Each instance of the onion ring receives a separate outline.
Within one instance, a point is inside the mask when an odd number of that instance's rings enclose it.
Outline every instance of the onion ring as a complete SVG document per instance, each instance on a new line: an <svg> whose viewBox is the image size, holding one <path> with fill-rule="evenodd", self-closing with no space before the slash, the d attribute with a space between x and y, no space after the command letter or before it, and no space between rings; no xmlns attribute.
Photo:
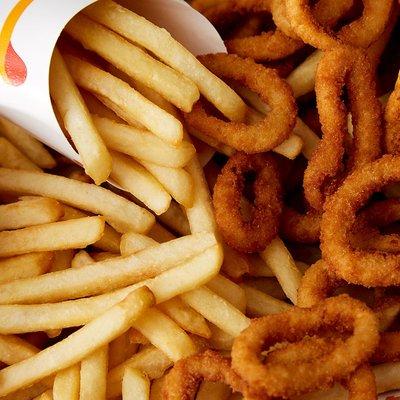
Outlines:
<svg viewBox="0 0 400 400"><path fill-rule="evenodd" d="M349 242L350 234L356 220L356 210L363 206L371 195L391 183L400 180L400 157L387 155L378 160L356 170L347 178L338 190L327 202L321 225L321 248L324 259L328 262L329 268L334 274L350 283L358 284L368 287L400 285L400 255L376 251L354 249Z"/></svg>
<svg viewBox="0 0 400 400"><path fill-rule="evenodd" d="M286 140L292 132L296 121L297 107L289 85L274 71L257 64L249 59L242 59L234 55L220 54L213 54L199 57L200 61L215 74L221 78L237 80L243 85L256 92L265 103L269 104L271 110L263 119L252 125L235 122L228 122L207 114L201 100L195 104L191 112L185 115L186 121L190 127L238 150L248 153L259 153L271 150Z"/></svg>
<svg viewBox="0 0 400 400"><path fill-rule="evenodd" d="M389 154L400 154L400 76L396 82L395 87L389 98L385 108L385 126L386 130L385 139L385 145L386 149Z"/></svg>
<svg viewBox="0 0 400 400"><path fill-rule="evenodd" d="M273 31L265 32L259 35L249 37L226 40L225 44L229 53L236 54L242 57L248 57L258 61L268 61L282 59L294 53L305 45L302 41L292 39L278 29ZM250 13L259 14L270 14L273 0L228 0L209 8L204 11L204 15L209 19L212 24L218 28L225 26L232 20L232 16L240 16L244 17Z"/></svg>
<svg viewBox="0 0 400 400"><path fill-rule="evenodd" d="M395 362L400 361L400 332L385 332L381 334L381 338L378 346L374 354L371 359L371 363L378 364L389 362Z"/></svg>
<svg viewBox="0 0 400 400"><path fill-rule="evenodd" d="M224 167L215 184L213 198L216 220L222 235L228 245L237 250L246 253L256 252L264 250L270 241L277 235L281 210L280 184L274 159L270 156L261 154L253 155L246 155L242 153L235 153ZM245 186L245 174L255 173L256 177L253 185L253 189L255 198L250 207L250 217L248 221L244 219L241 209L242 194Z"/></svg>
<svg viewBox="0 0 400 400"><path fill-rule="evenodd" d="M230 386L233 391L245 394L246 400L257 399L250 394L250 390L244 382L231 368L229 359L213 351L208 350L203 353L195 355L178 361L167 375L162 388L163 399L168 400L189 400L195 398L200 383L204 380L210 382L221 382Z"/></svg>
<svg viewBox="0 0 400 400"><path fill-rule="evenodd" d="M363 0L364 9L361 17L355 21L341 28L336 35L323 27L317 20L313 14L309 4L309 0L286 0L287 15L293 29L300 38L305 42L319 49L328 50L342 44L347 44L352 46L365 48L378 39L384 30L389 18L393 0L382 0L377 2L376 0Z"/></svg>
<svg viewBox="0 0 400 400"><path fill-rule="evenodd" d="M272 315L253 320L248 328L241 333L235 340L232 350L232 367L250 386L259 388L268 395L287 398L308 392L328 385L347 376L353 372L370 357L378 343L379 337L376 317L364 304L346 295L341 295L327 300L309 309L296 307L284 313ZM260 352L279 342L295 342L301 340L307 335L317 334L320 330L341 332L352 330L353 334L339 345L330 353L320 358L317 365L311 361L293 365L289 364L263 364L259 357Z"/></svg>
<svg viewBox="0 0 400 400"><path fill-rule="evenodd" d="M377 389L376 385L375 376L372 369L368 364L364 364L357 369L347 381L344 385L348 390L349 394L348 396L348 400L377 400Z"/></svg>
<svg viewBox="0 0 400 400"><path fill-rule="evenodd" d="M340 47L333 50L327 51L318 66L316 80L316 91L318 108L322 126L323 136L317 148L313 154L304 175L304 190L306 199L315 210L322 211L326 195L334 192L346 174L359 167L379 157L381 153L381 140L382 136L381 121L381 106L376 95L374 72L371 64L365 53L361 50L348 47ZM347 113L341 99L342 86L347 86L350 100L350 107L353 119L354 137L349 153L349 160L343 165L343 159L345 152L345 143L348 136L347 125Z"/></svg>

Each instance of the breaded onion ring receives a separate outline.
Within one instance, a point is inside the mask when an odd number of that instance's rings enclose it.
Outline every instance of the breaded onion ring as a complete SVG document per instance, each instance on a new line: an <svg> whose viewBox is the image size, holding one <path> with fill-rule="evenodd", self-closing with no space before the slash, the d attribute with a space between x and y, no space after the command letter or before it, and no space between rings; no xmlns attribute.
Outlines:
<svg viewBox="0 0 400 400"><path fill-rule="evenodd" d="M322 26L313 14L309 4L309 0L286 0L287 15L293 29L300 38L305 42L319 49L326 50L331 49L341 44L347 44L352 46L365 48L378 39L384 30L387 22L389 18L393 0L363 0L364 8L361 17L349 24L341 28L339 32L335 34Z"/></svg>
<svg viewBox="0 0 400 400"><path fill-rule="evenodd" d="M289 241L298 243L311 244L319 242L321 217L321 214L311 211L307 212L306 214L302 214L289 207L284 207L281 220L281 226L280 230L285 239Z"/></svg>
<svg viewBox="0 0 400 400"><path fill-rule="evenodd" d="M376 316L364 304L346 295L342 295L327 300L309 309L296 307L284 313L266 316L252 321L249 327L245 330L235 339L232 350L232 368L252 387L257 387L270 396L289 398L298 395L326 386L336 381L344 378L353 372L370 357L378 343L379 337ZM351 336L343 340L343 344L338 344L333 351L319 358L317 362L310 361L299 364L263 364L259 356L262 351L280 342L295 342L300 341L307 335L312 336L322 331L345 332L352 332Z"/></svg>
<svg viewBox="0 0 400 400"><path fill-rule="evenodd" d="M377 400L377 389L376 385L375 376L372 369L368 364L364 364L357 369L351 376L344 385L348 390L348 400Z"/></svg>
<svg viewBox="0 0 400 400"><path fill-rule="evenodd" d="M242 57L249 57L258 61L266 61L282 59L292 54L304 46L303 42L299 40L295 40L287 36L278 29L273 31L265 32L259 35L242 38L238 38L226 40L225 44L229 53L236 54ZM238 16L244 17L250 14L270 14L273 0L227 0L205 10L204 15L209 19L212 24L218 28L222 28L228 24L234 18Z"/></svg>
<svg viewBox="0 0 400 400"><path fill-rule="evenodd" d="M395 362L400 361L400 332L385 332L381 334L381 338L378 346L374 354L371 359L371 363L378 364L389 362Z"/></svg>
<svg viewBox="0 0 400 400"><path fill-rule="evenodd" d="M374 160L380 156L382 132L381 121L381 106L376 95L375 80L373 68L365 53L359 49L342 46L326 52L318 66L316 78L316 92L318 109L322 126L323 137L313 154L304 175L304 191L306 199L315 210L322 211L326 195L334 192L344 177L354 169ZM347 112L341 98L342 90L347 86L353 122L353 137L348 156L348 161L343 165L346 140L349 136L347 128Z"/></svg>
<svg viewBox="0 0 400 400"><path fill-rule="evenodd" d="M400 284L400 254L358 249L352 247L350 241L350 235L357 218L356 213L358 209L362 207L373 193L380 190L387 185L400 180L400 157L387 155L376 161L359 168L350 175L334 195L326 203L321 225L321 247L323 258L327 261L329 268L334 274L350 283L358 284L368 287L386 287Z"/></svg>
<svg viewBox="0 0 400 400"><path fill-rule="evenodd" d="M248 394L247 386L244 382L231 368L229 359L213 351L208 350L201 354L197 354L187 358L178 361L167 375L162 388L163 399L168 400L189 400L194 399L201 381L216 382L222 382L230 386L233 391ZM247 394L246 400L256 399L257 398Z"/></svg>
<svg viewBox="0 0 400 400"><path fill-rule="evenodd" d="M199 57L200 61L215 74L221 78L237 80L244 86L255 92L260 96L261 100L269 105L271 110L263 119L252 125L236 122L227 122L221 119L207 114L201 100L195 104L191 112L185 115L186 122L194 129L236 149L248 153L256 153L265 152L273 149L287 139L291 133L296 122L297 107L290 87L274 70L266 68L249 59L242 59L234 55L220 54L212 54Z"/></svg>
<svg viewBox="0 0 400 400"><path fill-rule="evenodd" d="M241 153L237 153L232 156L224 167L215 184L213 198L216 220L222 235L228 245L239 251L246 253L258 252L264 250L270 241L277 235L281 210L281 188L275 163L272 157L264 154L248 155ZM254 200L250 207L248 221L244 216L241 210L241 202L245 185L246 175L252 173L256 174L253 186Z"/></svg>
<svg viewBox="0 0 400 400"><path fill-rule="evenodd" d="M385 141L386 151L390 154L400 154L400 78L399 76L396 82L395 87L389 98L385 108Z"/></svg>

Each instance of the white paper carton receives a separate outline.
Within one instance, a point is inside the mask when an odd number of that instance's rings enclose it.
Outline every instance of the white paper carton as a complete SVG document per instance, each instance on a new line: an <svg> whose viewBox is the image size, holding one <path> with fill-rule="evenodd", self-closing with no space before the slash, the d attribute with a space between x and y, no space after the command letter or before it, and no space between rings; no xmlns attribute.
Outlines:
<svg viewBox="0 0 400 400"><path fill-rule="evenodd" d="M80 158L67 141L59 126L54 114L49 93L49 69L52 54L59 35L70 19L85 7L95 2L94 0L0 0L0 114L28 130L41 141L72 160L79 162ZM122 4L167 30L195 55L226 51L220 36L207 20L182 0L123 0Z"/></svg>

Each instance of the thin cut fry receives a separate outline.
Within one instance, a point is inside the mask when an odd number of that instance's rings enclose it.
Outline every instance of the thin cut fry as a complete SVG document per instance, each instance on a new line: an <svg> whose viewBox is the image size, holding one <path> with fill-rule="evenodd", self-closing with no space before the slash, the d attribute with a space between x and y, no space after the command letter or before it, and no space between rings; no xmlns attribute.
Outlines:
<svg viewBox="0 0 400 400"><path fill-rule="evenodd" d="M158 244L156 241L151 238L144 235L133 233L126 233L121 237L121 241L120 250L122 256L128 256L149 248Z"/></svg>
<svg viewBox="0 0 400 400"><path fill-rule="evenodd" d="M40 351L28 342L16 336L8 335L9 336L0 335L0 361L6 364L10 365L15 364L21 361L31 357L38 353Z"/></svg>
<svg viewBox="0 0 400 400"><path fill-rule="evenodd" d="M90 114L76 86L60 53L56 48L53 54L50 72L50 92L65 127L69 134L81 157L86 173L94 180L96 184L100 184L108 179L111 172L111 157L91 118Z"/></svg>
<svg viewBox="0 0 400 400"><path fill-rule="evenodd" d="M0 259L0 284L26 278L30 278L44 274L51 269L54 258L54 253L50 252L40 252L36 253L33 253L7 258Z"/></svg>
<svg viewBox="0 0 400 400"><path fill-rule="evenodd" d="M187 235L191 233L187 217L182 209L174 200L171 204L169 209L163 214L157 217L161 222L168 228L175 232L179 233L181 235ZM197 193L197 187L195 191ZM196 187L195 184L194 182L194 187Z"/></svg>
<svg viewBox="0 0 400 400"><path fill-rule="evenodd" d="M186 141L182 141L178 146L171 146L147 130L136 128L123 123L119 123L107 118L95 115L91 115L97 128L108 148L131 156L136 159L145 161L166 167L177 168L185 166L195 154L195 147Z"/></svg>
<svg viewBox="0 0 400 400"><path fill-rule="evenodd" d="M80 250L74 257L71 262L71 268L80 268L84 266L89 265L95 262L91 256L84 250Z"/></svg>
<svg viewBox="0 0 400 400"><path fill-rule="evenodd" d="M80 368L78 363L58 373L55 378L53 388L53 396L55 400L79 400L80 376Z"/></svg>
<svg viewBox="0 0 400 400"><path fill-rule="evenodd" d="M120 364L137 352L139 346L135 343L132 343L130 339L130 330L123 334L118 337L109 344L108 351L108 368L111 369Z"/></svg>
<svg viewBox="0 0 400 400"><path fill-rule="evenodd" d="M113 164L112 168L111 179L118 185L132 194L158 215L164 213L169 207L171 201L171 197L157 179L136 161L120 153L112 152Z"/></svg>
<svg viewBox="0 0 400 400"><path fill-rule="evenodd" d="M148 400L161 400L163 399L162 390L163 385L166 377L166 375L162 376L164 377L158 378L152 381L151 389L150 394L150 399Z"/></svg>
<svg viewBox="0 0 400 400"><path fill-rule="evenodd" d="M104 346L99 349L90 355L81 362L80 375L80 396L79 400L90 400L94 399L99 400L106 400L106 391L107 381L106 383L108 368L108 346Z"/></svg>
<svg viewBox="0 0 400 400"><path fill-rule="evenodd" d="M85 218L40 225L12 231L6 231L0 232L0 257L8 257L31 252L62 250L78 248L83 248L97 241L102 236L104 229L104 220L100 217L89 217Z"/></svg>
<svg viewBox="0 0 400 400"><path fill-rule="evenodd" d="M260 252L261 257L274 273L286 295L291 300L293 304L297 304L297 292L302 278L302 274L298 269L290 253L280 238L275 238L261 254Z"/></svg>
<svg viewBox="0 0 400 400"><path fill-rule="evenodd" d="M150 395L150 382L148 377L144 373L137 369L131 368L126 368L123 379L122 384L122 400L148 400Z"/></svg>
<svg viewBox="0 0 400 400"><path fill-rule="evenodd" d="M16 169L36 171L40 171L42 170L27 157L16 147L8 140L6 138L0 137L0 165L3 167Z"/></svg>
<svg viewBox="0 0 400 400"><path fill-rule="evenodd" d="M154 298L151 291L144 287L133 292L121 302L62 341L42 351L34 356L19 363L8 367L0 371L0 379L2 383L0 389L0 396L6 395L21 388L25 387L53 373L69 367L77 363L127 330L134 320L136 320L147 308L153 304Z"/></svg>
<svg viewBox="0 0 400 400"><path fill-rule="evenodd" d="M5 137L17 148L35 164L39 167L45 169L50 169L56 167L56 162L49 152L45 149L44 145L34 138L31 134L21 127L2 117L0 117L0 135Z"/></svg>
<svg viewBox="0 0 400 400"><path fill-rule="evenodd" d="M149 379L153 380L161 377L164 373L173 363L166 355L156 348L149 345L117 367L109 371L107 379L107 398L113 398L121 395L122 387L122 381L124 373L127 368L135 368L141 371L147 375Z"/></svg>
<svg viewBox="0 0 400 400"><path fill-rule="evenodd" d="M134 120L136 120L156 135L167 142L173 144L179 144L182 140L183 134L183 130L181 122L152 103L135 90L125 82L102 70L88 63L73 56L69 55L64 57L73 78L77 85L89 91L108 98L130 116Z"/></svg>
<svg viewBox="0 0 400 400"><path fill-rule="evenodd" d="M148 236L153 239L160 243L163 243L168 241L173 240L177 237L174 235L168 230L161 225L157 223L153 226L153 228L148 232Z"/></svg>
<svg viewBox="0 0 400 400"><path fill-rule="evenodd" d="M48 274L38 277L9 283L0 286L0 304L6 304L52 302L97 294L141 281L147 278L151 278L172 268L177 269L177 264L182 263L203 252L208 255L206 249L212 249L216 242L213 234L202 233L181 238L143 251L130 257L112 259L83 267L78 269L69 269L55 273ZM196 278L196 273L201 273L200 269L190 276L183 276L181 280L183 285L186 279L190 282ZM217 266L211 263L209 266L205 266L205 271L213 271ZM176 282L172 282L172 288L164 287L169 291L179 287ZM214 254L216 258L212 258L215 264L218 260L219 255ZM157 278L153 284L157 284ZM171 277L175 276L175 271Z"/></svg>
<svg viewBox="0 0 400 400"><path fill-rule="evenodd" d="M152 308L134 322L134 327L141 333L156 347L165 353L169 358L175 362L180 359L188 357L196 353L196 347L190 338L175 322L160 311L155 308Z"/></svg>
<svg viewBox="0 0 400 400"><path fill-rule="evenodd" d="M0 230L7 230L23 228L31 226L45 224L58 221L63 216L64 212L63 206L54 199L44 198L34 198L36 199L25 200L5 205L0 205Z"/></svg>
<svg viewBox="0 0 400 400"><path fill-rule="evenodd" d="M70 268L72 260L75 254L75 251L70 249L71 250L63 250L54 252L53 251L54 257L50 270L52 272L63 270Z"/></svg>
<svg viewBox="0 0 400 400"><path fill-rule="evenodd" d="M53 198L67 204L93 213L102 215L114 227L121 232L130 231L135 231L141 233L148 231L154 222L154 217L150 212L123 198L105 189L92 184L83 183L75 180L54 175L27 171L22 171L0 168L0 190L28 194L38 195Z"/></svg>
<svg viewBox="0 0 400 400"><path fill-rule="evenodd" d="M99 24L82 15L76 15L68 24L65 29L66 32L79 42L87 49L95 52L110 63L125 73L142 82L159 93L166 99L179 108L186 112L190 112L194 103L199 99L199 91L194 83L183 75L155 59L141 49L130 42Z"/></svg>
<svg viewBox="0 0 400 400"><path fill-rule="evenodd" d="M179 43L173 39L171 35L164 29L158 27L149 21L126 9L111 1L106 0L99 3L84 10L84 13L94 20L104 25L125 37L132 42L140 45L149 50L165 63L189 78L196 83L201 93L223 113L228 118L235 121L239 121L244 119L246 108L240 97L223 82L208 70L187 50Z"/></svg>

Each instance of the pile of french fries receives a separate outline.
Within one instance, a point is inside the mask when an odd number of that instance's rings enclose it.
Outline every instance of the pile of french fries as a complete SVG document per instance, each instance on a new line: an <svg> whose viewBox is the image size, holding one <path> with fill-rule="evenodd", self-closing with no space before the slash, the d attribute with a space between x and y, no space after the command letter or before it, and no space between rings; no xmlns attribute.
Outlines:
<svg viewBox="0 0 400 400"><path fill-rule="evenodd" d="M251 112L240 96L210 72L164 30L110 0L101 0L73 18L67 26L52 59L50 89L55 112L65 133L81 157L84 170L48 150L25 131L0 117L0 384L0 399L80 400L118 398L126 400L161 399L161 388L165 375L174 362L209 347L229 351L234 338L249 325L250 317L280 312L291 307L286 298L294 303L304 264L295 261L279 237L259 256L243 257L222 243L217 231L208 186L203 171L219 144L200 137L193 144L183 125L179 111L189 111L201 94L230 120L242 119L245 112L257 119L264 110L248 93L241 93L255 107ZM275 151L292 158L302 151L306 156L315 145L315 136L300 120L294 134ZM224 385L203 383L196 399L228 399L231 393ZM385 388L398 384L399 362L378 373L387 379ZM239 285L227 277L240 277L245 271L258 278Z"/></svg>

